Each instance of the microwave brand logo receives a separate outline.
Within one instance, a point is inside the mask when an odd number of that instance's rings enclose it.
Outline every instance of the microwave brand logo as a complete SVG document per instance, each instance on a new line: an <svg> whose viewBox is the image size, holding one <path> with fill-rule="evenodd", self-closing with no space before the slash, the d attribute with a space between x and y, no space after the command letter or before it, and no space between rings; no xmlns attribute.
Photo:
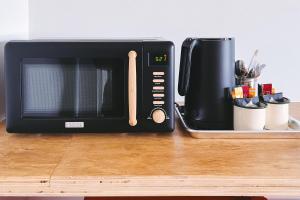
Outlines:
<svg viewBox="0 0 300 200"><path fill-rule="evenodd" d="M65 122L65 128L84 128L84 122Z"/></svg>

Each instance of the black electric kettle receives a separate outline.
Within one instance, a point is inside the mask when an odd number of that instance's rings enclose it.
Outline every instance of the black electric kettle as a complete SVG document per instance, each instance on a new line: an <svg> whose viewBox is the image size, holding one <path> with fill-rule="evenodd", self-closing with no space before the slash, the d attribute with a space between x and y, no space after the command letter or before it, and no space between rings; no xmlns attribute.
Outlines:
<svg viewBox="0 0 300 200"><path fill-rule="evenodd" d="M185 96L184 117L187 124L192 128L196 129L219 130L233 129L232 110L232 105L229 94L229 89L235 86L235 75L234 71L235 57L235 45L234 38L188 38L182 43L179 80L178 87L178 91L181 96Z"/></svg>

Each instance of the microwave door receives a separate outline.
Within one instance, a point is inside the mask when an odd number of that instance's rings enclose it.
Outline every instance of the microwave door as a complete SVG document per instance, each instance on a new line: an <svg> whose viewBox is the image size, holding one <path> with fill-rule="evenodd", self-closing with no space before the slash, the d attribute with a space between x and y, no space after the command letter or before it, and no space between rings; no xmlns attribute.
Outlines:
<svg viewBox="0 0 300 200"><path fill-rule="evenodd" d="M9 132L95 132L136 131L141 130L150 123L149 116L150 110L145 108L143 101L143 91L144 65L147 61L143 59L144 55L141 43L128 42L124 43L106 42L83 42L67 43L58 42L56 43L25 43L13 45L7 55L14 55L14 58L7 61L7 72L9 79L9 103L7 107L9 112L7 124ZM81 126L67 127L68 122L80 122ZM147 74L152 70L147 67ZM31 51L27 51L30 46Z"/></svg>

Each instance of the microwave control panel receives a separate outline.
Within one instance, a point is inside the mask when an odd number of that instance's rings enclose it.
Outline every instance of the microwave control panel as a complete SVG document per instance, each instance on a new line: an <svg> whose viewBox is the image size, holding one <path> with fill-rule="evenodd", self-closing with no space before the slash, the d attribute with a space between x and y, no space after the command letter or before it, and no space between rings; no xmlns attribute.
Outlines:
<svg viewBox="0 0 300 200"><path fill-rule="evenodd" d="M173 81L174 73L174 47L172 43L168 42L145 42L143 48L143 52L144 56L143 63L143 100L144 116L147 120L147 124L155 129L156 127L158 130L165 128L170 130L174 128L174 79Z"/></svg>
<svg viewBox="0 0 300 200"><path fill-rule="evenodd" d="M150 115L154 123L162 123L167 119L169 119L169 115L168 117L167 114L164 108L165 100L165 72L161 71L153 71L153 75L152 84L153 84L152 91L152 97L153 109Z"/></svg>

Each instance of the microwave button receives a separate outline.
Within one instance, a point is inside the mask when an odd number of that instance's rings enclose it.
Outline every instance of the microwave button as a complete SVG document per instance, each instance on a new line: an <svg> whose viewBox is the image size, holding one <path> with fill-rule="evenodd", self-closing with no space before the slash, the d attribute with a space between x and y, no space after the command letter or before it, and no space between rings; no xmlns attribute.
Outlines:
<svg viewBox="0 0 300 200"><path fill-rule="evenodd" d="M153 75L159 76L163 76L164 74L164 72L153 72Z"/></svg>
<svg viewBox="0 0 300 200"><path fill-rule="evenodd" d="M160 109L156 109L158 110L154 110L152 114L152 118L154 122L159 124L164 122L166 118L165 113Z"/></svg>
<svg viewBox="0 0 300 200"><path fill-rule="evenodd" d="M164 94L160 93L155 93L154 92L153 97L164 97Z"/></svg>
<svg viewBox="0 0 300 200"><path fill-rule="evenodd" d="M154 85L153 90L164 90L164 86L155 86Z"/></svg>
<svg viewBox="0 0 300 200"><path fill-rule="evenodd" d="M164 101L153 101L153 104L156 105L163 105L164 103Z"/></svg>
<svg viewBox="0 0 300 200"><path fill-rule="evenodd" d="M164 79L153 79L153 82L156 83L163 83L164 81Z"/></svg>

